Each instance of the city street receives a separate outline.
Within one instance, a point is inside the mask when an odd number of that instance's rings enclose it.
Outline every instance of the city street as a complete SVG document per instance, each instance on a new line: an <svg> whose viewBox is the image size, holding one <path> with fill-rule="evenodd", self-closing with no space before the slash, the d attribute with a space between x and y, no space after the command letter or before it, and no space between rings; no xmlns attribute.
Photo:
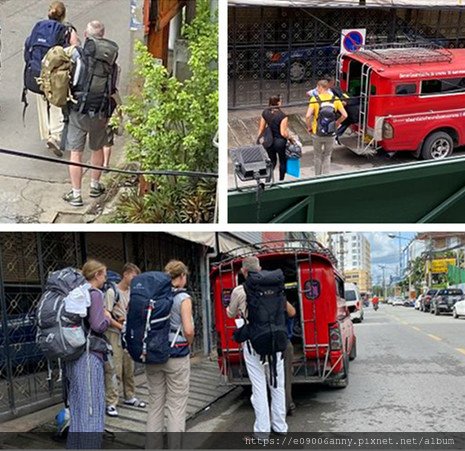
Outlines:
<svg viewBox="0 0 465 451"><path fill-rule="evenodd" d="M0 75L0 148L13 149L40 155L54 156L39 139L36 100L33 94L28 94L29 107L26 113L26 123L23 127L22 118L23 105L20 100L23 84L23 45L33 26L38 20L46 18L49 4L49 0L1 0L0 5L0 19L2 47ZM61 196L69 187L67 166L59 165L0 154L0 199L3 207L0 216L0 222L51 222L59 211L74 212L77 210L62 201ZM93 19L101 20L106 25L106 37L116 41L120 48L118 62L122 69L120 87L125 92L130 68L131 52L131 44L129 26L129 3L118 0L70 0L66 2L68 10L66 19L76 27L82 39L86 24ZM118 151L114 153L113 164L119 159ZM86 190L84 200L88 208L89 202ZM86 153L85 160L91 157ZM64 160L69 157L65 153Z"/></svg>
<svg viewBox="0 0 465 451"><path fill-rule="evenodd" d="M294 387L294 400L297 406L295 415L288 418L289 432L455 432L463 430L463 398L465 394L465 386L462 381L465 370L465 320L455 320L450 316L435 316L405 307L393 307L384 303L376 313L371 307L365 309L365 321L355 325L358 356L350 365L350 381L347 389L332 389L321 386L302 385ZM251 431L254 419L253 409L246 394L239 388L195 419L190 431Z"/></svg>

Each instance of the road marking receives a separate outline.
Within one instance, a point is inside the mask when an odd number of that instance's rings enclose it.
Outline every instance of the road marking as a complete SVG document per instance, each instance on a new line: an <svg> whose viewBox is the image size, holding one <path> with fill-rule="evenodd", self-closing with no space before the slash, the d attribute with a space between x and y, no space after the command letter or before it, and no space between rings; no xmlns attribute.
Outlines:
<svg viewBox="0 0 465 451"><path fill-rule="evenodd" d="M417 331L421 331L421 329L415 326L412 326L413 329Z"/></svg>
<svg viewBox="0 0 465 451"><path fill-rule="evenodd" d="M457 351L465 355L465 349L463 348L456 348Z"/></svg>
<svg viewBox="0 0 465 451"><path fill-rule="evenodd" d="M435 335L431 334L426 334L433 339L438 341L442 341L442 338L439 337Z"/></svg>

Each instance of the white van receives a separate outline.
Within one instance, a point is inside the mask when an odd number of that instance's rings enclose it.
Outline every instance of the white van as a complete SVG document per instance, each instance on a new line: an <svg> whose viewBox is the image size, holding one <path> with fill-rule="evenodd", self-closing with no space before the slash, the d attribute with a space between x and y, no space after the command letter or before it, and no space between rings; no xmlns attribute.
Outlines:
<svg viewBox="0 0 465 451"><path fill-rule="evenodd" d="M362 322L364 317L363 304L359 290L356 284L350 283L344 283L345 298L346 304L348 308L351 318L353 322Z"/></svg>

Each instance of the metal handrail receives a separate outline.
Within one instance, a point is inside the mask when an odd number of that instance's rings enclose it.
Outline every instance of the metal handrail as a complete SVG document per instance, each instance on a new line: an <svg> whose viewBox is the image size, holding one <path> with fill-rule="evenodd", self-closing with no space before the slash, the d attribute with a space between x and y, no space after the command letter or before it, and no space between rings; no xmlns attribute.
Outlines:
<svg viewBox="0 0 465 451"><path fill-rule="evenodd" d="M219 267L236 259L240 259L249 256L257 256L272 253L288 253L305 252L323 256L329 260L335 266L337 266L337 260L330 250L324 247L322 244L315 240L293 239L287 239L285 240L275 240L263 242L246 244L232 249L226 252L225 251L226 257L212 266L215 267Z"/></svg>

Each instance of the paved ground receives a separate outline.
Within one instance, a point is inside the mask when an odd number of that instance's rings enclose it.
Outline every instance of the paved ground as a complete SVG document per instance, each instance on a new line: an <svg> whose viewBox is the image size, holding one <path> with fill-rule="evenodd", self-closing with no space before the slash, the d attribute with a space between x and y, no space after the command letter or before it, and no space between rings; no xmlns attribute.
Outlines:
<svg viewBox="0 0 465 451"><path fill-rule="evenodd" d="M62 406L56 406L45 410L41 420L38 414L31 415L31 419L21 418L5 424L0 427L0 433L8 431L15 432L14 436L0 436L0 448L31 448L33 444L39 448L63 448L63 443L52 440L54 428L53 416ZM192 361L190 382L191 386L188 404L188 420L187 427L189 431L191 422L200 412L209 410L212 404L232 391L234 387L223 385L216 362L197 358ZM144 448L144 435L136 434L145 432L147 409L138 408L120 405L118 406L119 418L106 417L105 448ZM147 401L148 397L145 374L136 375L136 396L143 400Z"/></svg>
<svg viewBox="0 0 465 451"><path fill-rule="evenodd" d="M294 400L297 405L296 415L287 418L290 432L456 432L464 429L463 402L465 391L463 376L465 369L465 319L456 320L449 316L436 317L410 308L382 305L376 313L370 308L366 309L364 322L355 325L358 356L350 365L350 383L346 389L336 390L320 386L302 385L294 387ZM195 419L190 431L251 431L254 417L248 395L239 390L233 392Z"/></svg>
<svg viewBox="0 0 465 451"><path fill-rule="evenodd" d="M20 99L22 84L23 59L22 54L24 41L36 21L46 16L50 0L1 0L0 5L0 24L2 28L2 66L0 70L0 148L14 149L41 155L52 155L39 138L35 100L33 95L29 95L30 104L26 117L26 127L22 123L22 106ZM85 214L90 203L87 193L88 177L85 178L83 194L86 206L77 209L69 206L60 198L69 188L67 166L7 156L0 155L0 202L2 206L0 213L0 223L13 222L54 222L65 212ZM90 20L99 19L105 23L107 37L118 42L120 47L119 62L122 68L120 87L125 92L127 84L131 55L131 38L129 30L129 2L118 0L68 0L66 4L68 9L68 19L77 29L81 38L86 25ZM113 163L120 159L122 143L118 142L115 147ZM90 158L89 151L86 151L86 159Z"/></svg>
<svg viewBox="0 0 465 451"><path fill-rule="evenodd" d="M352 173L361 170L373 169L415 162L422 164L420 160L415 159L410 152L399 152L391 158L385 155L363 156L357 155L344 146L335 145L331 163L331 174ZM254 144L256 138L259 120L262 110L250 109L251 110L230 111L228 119L229 126L228 135L228 149L235 147ZM303 156L301 160L301 179L314 178L313 147L309 135L304 126L305 106L283 109L290 117L290 128L303 142ZM229 153L228 158L228 185L230 189L235 187L233 162ZM465 149L455 149L454 156L465 155ZM286 181L298 179L286 174ZM243 183L238 186L254 185L256 183ZM279 175L276 168L275 173L276 181Z"/></svg>

